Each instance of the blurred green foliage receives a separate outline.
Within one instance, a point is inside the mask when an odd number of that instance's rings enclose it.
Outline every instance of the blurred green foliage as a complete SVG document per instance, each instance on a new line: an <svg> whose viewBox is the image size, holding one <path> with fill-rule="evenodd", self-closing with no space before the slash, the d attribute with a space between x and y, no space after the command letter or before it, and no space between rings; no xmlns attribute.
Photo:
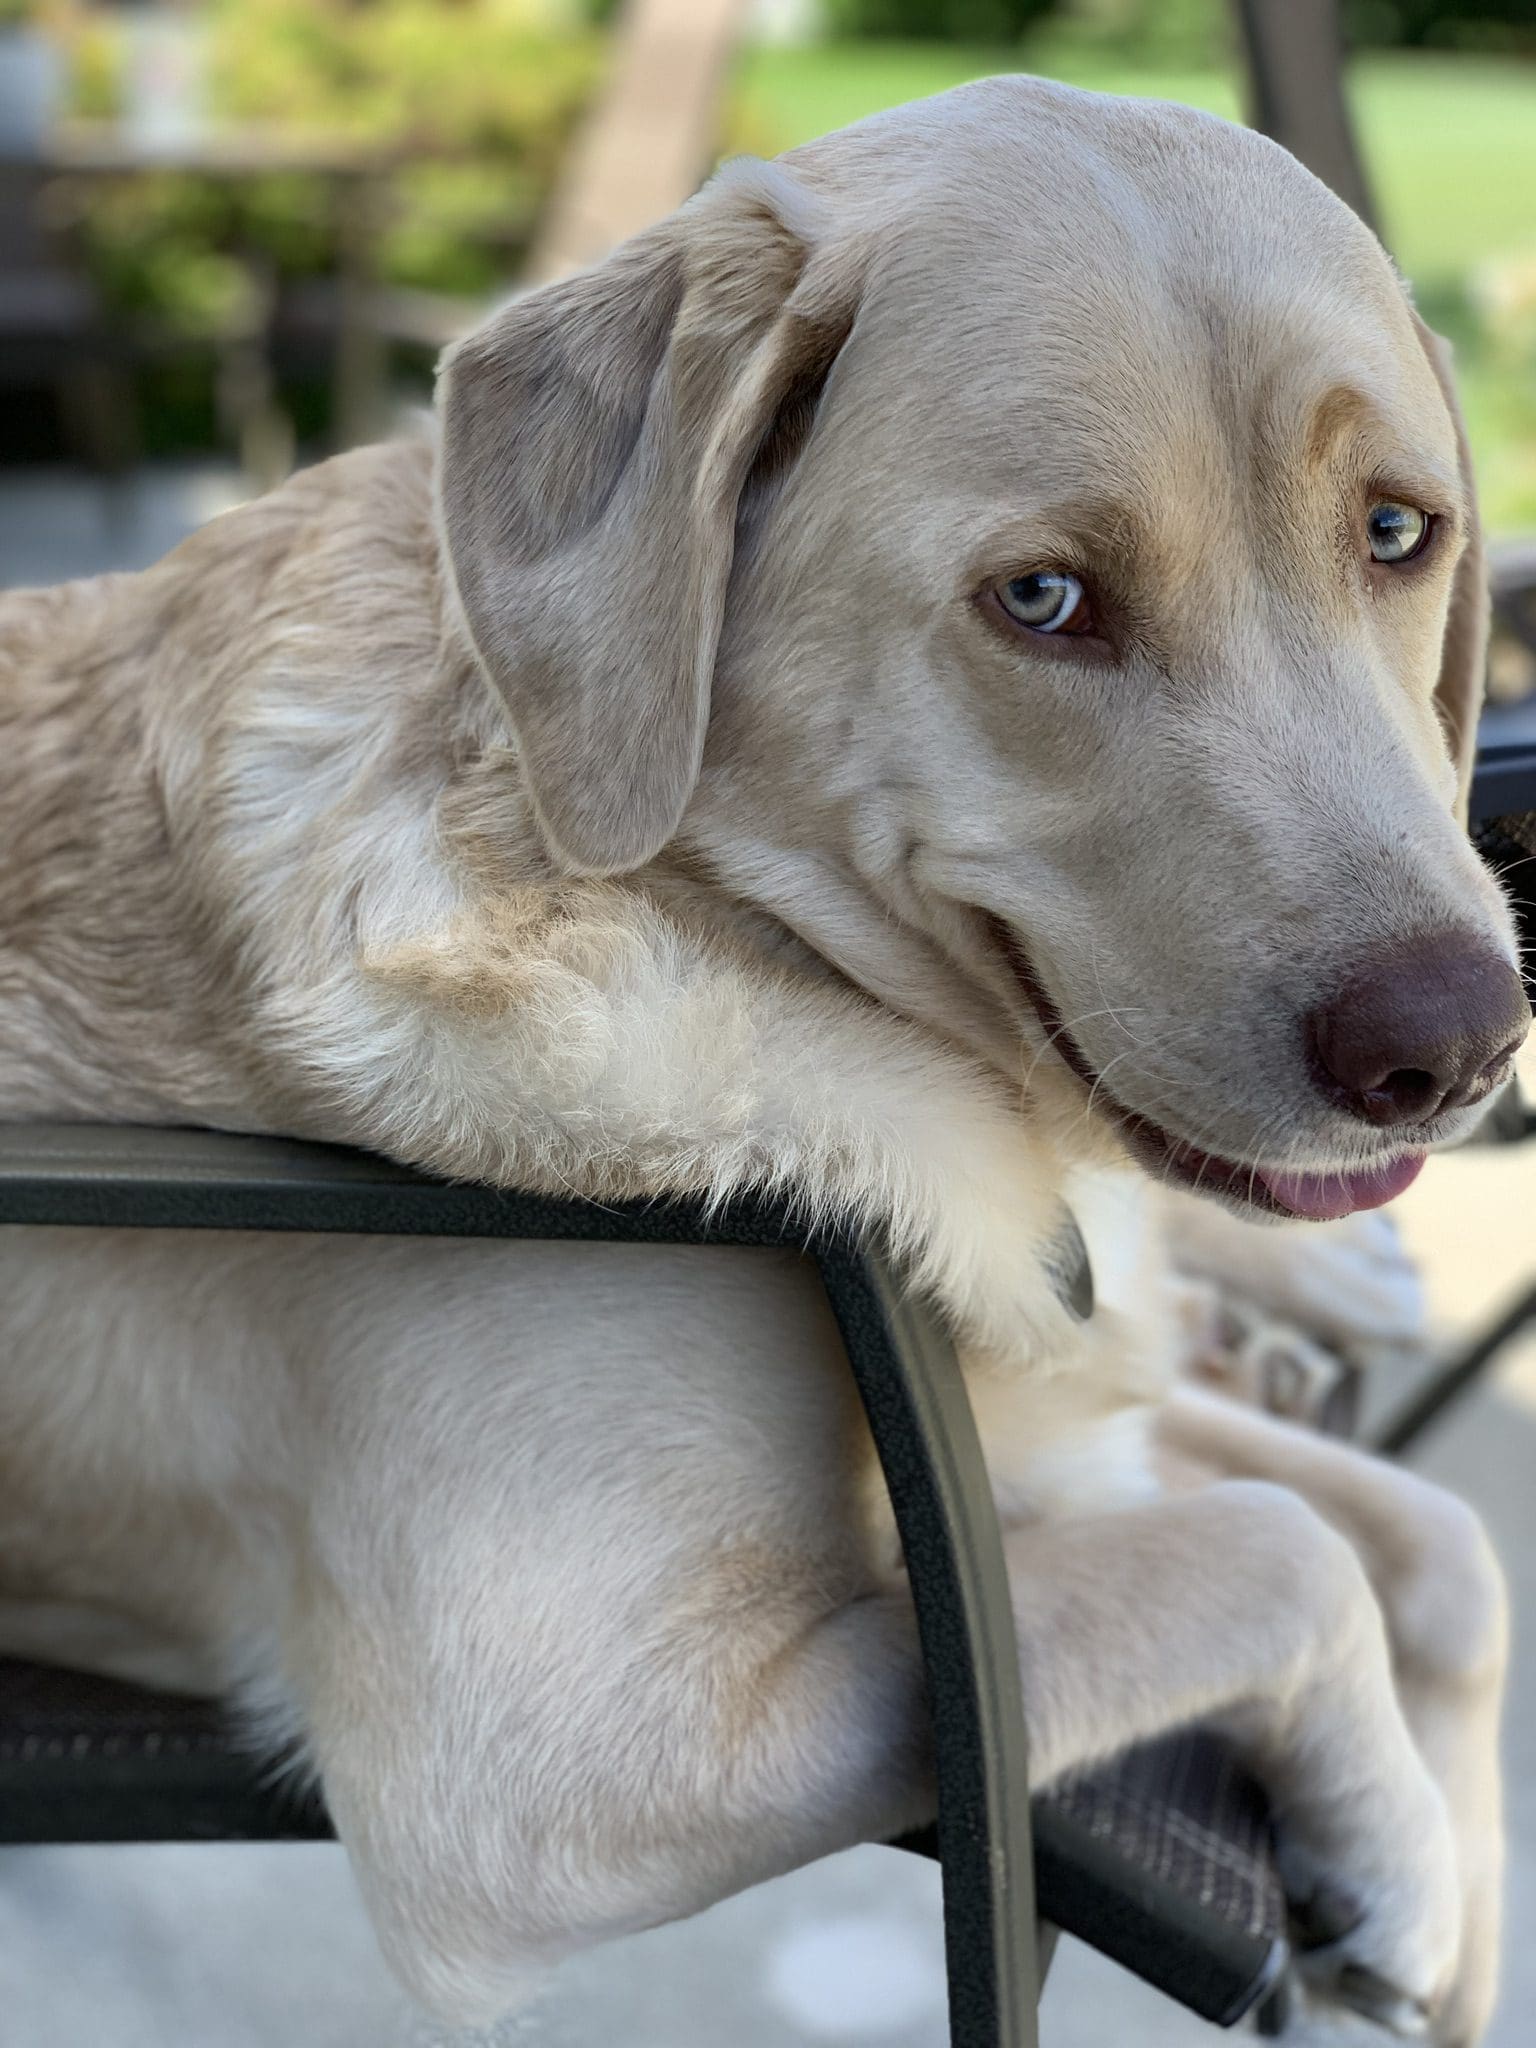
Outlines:
<svg viewBox="0 0 1536 2048"><path fill-rule="evenodd" d="M1484 52L1508 50L1529 53L1536 52L1536 0L1342 0L1347 35L1356 46L1376 44L1455 49Z"/></svg>
<svg viewBox="0 0 1536 2048"><path fill-rule="evenodd" d="M569 133L597 77L602 40L589 30L549 27L521 0L216 0L204 10L209 107L216 120L253 124L399 151L400 165L391 172L377 264L385 282L473 296L492 291L513 273ZM97 186L83 229L89 260L114 306L192 336L240 322L255 274L278 280L323 274L335 265L335 233L324 180L300 173L216 180L170 170ZM128 46L121 16L93 14L71 39L75 111L100 118L121 111Z"/></svg>
<svg viewBox="0 0 1536 2048"><path fill-rule="evenodd" d="M974 46L1012 44L1050 17L1052 33L1065 42L1139 61L1178 63L1205 56L1230 37L1232 10L1227 0L823 0L825 19L833 35L914 40L945 39ZM1340 0L1345 34L1352 47L1429 47L1473 52L1536 51L1536 0Z"/></svg>
<svg viewBox="0 0 1536 2048"><path fill-rule="evenodd" d="M1225 51L1232 38L1232 10L1227 0L1070 0L1048 27L1050 41L1065 50L1081 51L1085 57L1113 58L1129 64L1164 67L1209 63Z"/></svg>
<svg viewBox="0 0 1536 2048"><path fill-rule="evenodd" d="M1056 10L1063 0L823 0L825 19L832 33L853 36L964 40L976 43L1015 41L1040 19Z"/></svg>

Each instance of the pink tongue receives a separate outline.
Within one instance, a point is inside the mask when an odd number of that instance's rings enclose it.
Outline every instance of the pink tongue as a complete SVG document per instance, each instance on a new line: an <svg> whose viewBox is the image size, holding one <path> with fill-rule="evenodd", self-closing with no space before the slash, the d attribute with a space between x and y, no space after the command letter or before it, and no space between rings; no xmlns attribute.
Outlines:
<svg viewBox="0 0 1536 2048"><path fill-rule="evenodd" d="M1352 1172L1306 1173L1258 1170L1256 1175L1277 1203L1297 1216L1311 1220L1335 1220L1357 1211L1378 1208L1402 1193L1417 1177L1428 1155L1417 1151L1385 1166Z"/></svg>

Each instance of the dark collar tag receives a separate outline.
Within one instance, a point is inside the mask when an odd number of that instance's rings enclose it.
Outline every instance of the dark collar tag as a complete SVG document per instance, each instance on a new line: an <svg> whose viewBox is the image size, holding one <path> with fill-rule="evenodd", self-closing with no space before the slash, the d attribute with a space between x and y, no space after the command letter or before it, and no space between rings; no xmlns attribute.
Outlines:
<svg viewBox="0 0 1536 2048"><path fill-rule="evenodd" d="M1094 1277L1088 1250L1075 1216L1064 1206L1063 1223L1046 1251L1043 1263L1054 1294L1063 1307L1079 1321L1087 1321L1093 1314L1095 1303Z"/></svg>

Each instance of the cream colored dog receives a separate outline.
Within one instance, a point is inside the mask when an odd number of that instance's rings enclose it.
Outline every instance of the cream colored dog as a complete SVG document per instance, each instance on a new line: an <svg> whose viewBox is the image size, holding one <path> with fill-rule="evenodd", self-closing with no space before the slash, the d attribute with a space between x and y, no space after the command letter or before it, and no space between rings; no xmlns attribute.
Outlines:
<svg viewBox="0 0 1536 2048"><path fill-rule="evenodd" d="M1243 1213L1334 1217L1383 1202L1474 1115L1527 1026L1504 905L1455 822L1482 660L1472 493L1434 351L1373 237L1277 147L1195 113L997 78L721 177L598 269L514 302L448 358L439 441L350 455L215 524L146 575L13 596L0 605L0 1115L210 1123L350 1140L444 1172L606 1197L766 1186L880 1223L959 1332L1006 1520L1036 1770L1043 1779L1197 1715L1226 1725L1267 1777L1321 1995L1466 2043L1489 2009L1497 1924L1501 1587L1474 1519L1417 1480L1192 1393L1160 1401L1174 1362L1162 1260L1128 1156ZM503 2008L554 1957L925 1817L933 1804L918 1651L888 1517L827 1309L801 1261L745 1252L147 1237L10 1232L0 1282L0 1575L7 1642L188 1674L240 1689L313 1757L394 1967L430 2006L466 2018ZM1101 1306L1079 1324L1044 1269L1068 1203L1093 1250Z"/></svg>

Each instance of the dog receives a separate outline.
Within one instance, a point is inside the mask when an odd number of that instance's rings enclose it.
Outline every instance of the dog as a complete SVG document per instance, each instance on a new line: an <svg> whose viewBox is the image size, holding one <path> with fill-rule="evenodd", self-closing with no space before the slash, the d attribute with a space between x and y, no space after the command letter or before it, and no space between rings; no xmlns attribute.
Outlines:
<svg viewBox="0 0 1536 2048"><path fill-rule="evenodd" d="M440 1173L606 1199L761 1188L877 1228L956 1331L1004 1520L1035 1773L1042 1781L1197 1717L1224 1727L1264 1775L1317 1997L1452 2045L1476 2039L1494 1995L1501 1844L1495 1742L1506 1624L1501 1581L1475 1517L1416 1478L1174 1382L1180 1361L1157 1183L1256 1219L1335 1219L1381 1205L1474 1120L1529 1026L1505 903L1460 829L1486 634L1472 481L1444 359L1370 232L1277 146L1211 117L1004 76L878 117L768 163L740 163L596 268L514 300L446 357L434 433L330 461L200 532L153 570L0 600L0 1116L209 1124L357 1143ZM932 1815L931 1759L914 1625L891 1521L824 1298L792 1253L36 1232L1 1247L0 1640L230 1693L317 1769L391 1966L428 2008L466 2022L506 2010L560 1956ZM1052 1250L1074 1220L1093 1262L1099 1305L1083 1318L1051 1281Z"/></svg>

